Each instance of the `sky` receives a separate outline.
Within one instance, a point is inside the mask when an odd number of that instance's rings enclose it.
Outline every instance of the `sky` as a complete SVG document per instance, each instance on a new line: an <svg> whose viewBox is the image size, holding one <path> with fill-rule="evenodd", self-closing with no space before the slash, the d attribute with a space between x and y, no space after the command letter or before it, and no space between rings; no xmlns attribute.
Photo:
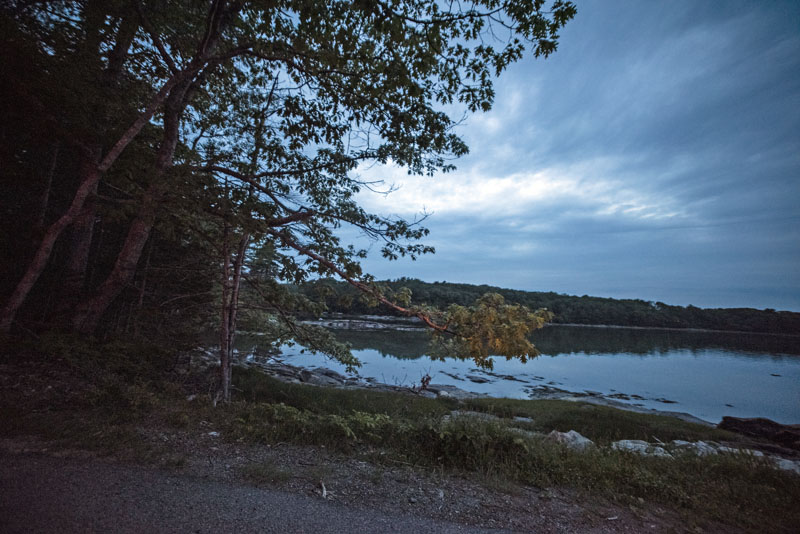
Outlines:
<svg viewBox="0 0 800 534"><path fill-rule="evenodd" d="M381 179L398 190L386 196L363 192L358 200L371 212L410 218L424 210L430 214L424 225L432 231L425 241L437 250L415 261L383 261L375 251L364 264L365 270L382 279L406 276L424 280L485 284L517 289L645 300L704 307L752 307L800 311L800 2L678 1L665 2L578 0L578 15L562 31L558 51L548 59L525 58L497 79L495 105L489 113L469 116L458 131L470 146L470 154L456 161L457 171L432 177L408 176L405 169L390 165L358 169L363 180Z"/></svg>

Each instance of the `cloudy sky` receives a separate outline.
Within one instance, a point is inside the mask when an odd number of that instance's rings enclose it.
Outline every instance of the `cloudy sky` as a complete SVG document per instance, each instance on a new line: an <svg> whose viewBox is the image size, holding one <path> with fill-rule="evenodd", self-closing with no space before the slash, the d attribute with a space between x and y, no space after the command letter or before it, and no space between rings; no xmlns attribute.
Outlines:
<svg viewBox="0 0 800 534"><path fill-rule="evenodd" d="M458 171L432 178L407 176L404 169L392 167L361 169L363 179L382 178L400 189L387 197L364 195L360 200L374 212L410 217L424 209L432 213L427 223L437 253L414 262L369 259L364 266L379 278L414 277L429 281L483 283L511 288L649 300L705 307L767 307L800 311L800 2L673 1L665 2L578 0L579 15L563 30L559 51L548 60L522 60L498 80L494 110L470 117L460 131L472 152L457 162Z"/></svg>

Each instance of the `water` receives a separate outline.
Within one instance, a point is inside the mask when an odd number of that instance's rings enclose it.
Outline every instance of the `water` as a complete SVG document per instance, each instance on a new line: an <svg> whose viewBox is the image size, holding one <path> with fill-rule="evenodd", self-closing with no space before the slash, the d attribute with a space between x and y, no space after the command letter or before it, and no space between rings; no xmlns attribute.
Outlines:
<svg viewBox="0 0 800 534"><path fill-rule="evenodd" d="M545 386L573 392L597 392L623 402L661 410L685 412L711 422L718 422L725 415L740 417L766 417L782 423L800 423L800 337L639 329L569 326L548 326L533 337L543 355L525 364L494 357L494 369L488 373L478 369L472 361L431 359L427 354L427 333L423 331L359 330L338 330L336 336L352 345L354 354L363 364L357 374L391 384L418 385L422 376L430 374L433 383L454 385L466 390L502 397L528 398L533 388ZM321 355L301 354L299 347L283 348L283 359L290 364L309 367L322 366L344 372L344 366ZM251 346L257 341L243 339L242 344ZM489 380L484 383L473 382L469 377Z"/></svg>

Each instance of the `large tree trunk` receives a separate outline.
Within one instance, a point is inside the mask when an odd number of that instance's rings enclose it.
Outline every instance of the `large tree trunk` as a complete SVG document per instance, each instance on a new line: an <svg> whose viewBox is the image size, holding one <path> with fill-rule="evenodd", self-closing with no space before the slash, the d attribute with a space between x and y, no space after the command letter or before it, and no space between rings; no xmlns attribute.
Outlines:
<svg viewBox="0 0 800 534"><path fill-rule="evenodd" d="M217 46L223 26L230 20L230 16L241 7L225 10L223 0L214 0L208 14L206 31L196 55L188 68L172 78L176 83L170 90L164 104L164 132L159 150L151 183L142 200L143 206L131 226L122 249L109 276L98 289L96 296L80 305L73 321L73 328L80 333L89 334L94 333L102 316L111 304L133 278L140 257L155 222L158 209L167 187L164 182L167 171L172 167L174 154L178 141L181 116L187 105L192 93L198 88L195 79L199 72L202 80L201 70Z"/></svg>
<svg viewBox="0 0 800 534"><path fill-rule="evenodd" d="M62 283L58 313L60 317L77 303L84 291L91 247L94 233L96 214L96 205L93 197L97 190L96 182L80 213L73 223L69 233L69 254L67 259ZM96 164L96 162L86 160L82 163L81 170L82 176L86 176Z"/></svg>
<svg viewBox="0 0 800 534"><path fill-rule="evenodd" d="M181 115L187 104L186 100L191 84L191 80L186 80L172 90L165 104L164 119L164 130L150 184L141 201L142 205L130 227L126 239L110 274L97 290L94 296L80 304L73 319L73 328L80 333L89 334L93 333L106 310L133 278L143 249L153 228L160 205L167 188L166 175L173 163L173 159L179 136Z"/></svg>
<svg viewBox="0 0 800 534"><path fill-rule="evenodd" d="M111 272L98 289L94 297L81 303L78 307L72 322L74 329L80 333L89 334L93 333L100 319L111 304L133 277L143 249L150 235L164 191L163 184L155 183L148 188L143 199L143 206L130 227L125 241Z"/></svg>
<svg viewBox="0 0 800 534"><path fill-rule="evenodd" d="M22 305L47 264L54 245L56 241L66 227L71 224L82 208L86 199L97 184L101 174L99 168L95 167L85 178L79 187L67 212L48 228L27 270L17 285L14 291L0 312L0 331L8 331L19 309Z"/></svg>
<svg viewBox="0 0 800 534"><path fill-rule="evenodd" d="M0 311L0 332L8 332L20 308L43 271L51 255L54 244L61 234L75 219L83 208L85 201L96 187L101 177L113 164L122 152L138 134L164 102L171 90L181 78L173 75L163 86L129 128L125 131L99 163L95 167L88 170L79 186L67 211L47 229L38 248L25 273Z"/></svg>
<svg viewBox="0 0 800 534"><path fill-rule="evenodd" d="M53 177L56 169L60 147L60 142L56 141L51 149L50 158L45 176L44 185L42 192L39 198L37 215L35 224L38 229L44 228L46 219L47 209L48 209Z"/></svg>

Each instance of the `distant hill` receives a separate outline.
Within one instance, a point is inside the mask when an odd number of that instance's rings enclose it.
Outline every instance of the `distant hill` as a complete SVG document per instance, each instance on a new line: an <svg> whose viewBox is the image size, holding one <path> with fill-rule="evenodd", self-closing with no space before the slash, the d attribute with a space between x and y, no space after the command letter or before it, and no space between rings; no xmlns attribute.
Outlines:
<svg viewBox="0 0 800 534"><path fill-rule="evenodd" d="M507 289L491 286L440 282L428 283L416 279L403 278L395 280L379 282L395 291L405 286L412 291L412 305L426 304L445 309L450 304L471 305L475 299L488 292L498 293L510 302L522 304L532 309L547 308L555 314L554 323L567 324L592 324L645 327L689 328L800 335L800 313L786 311L760 310L749 308L730 308L706 309L693 306L677 306L635 299L618 299L584 296L579 297L551 292L536 292ZM324 295L329 311L344 313L393 315L391 311L382 307L370 307L360 299L356 289L343 282L328 279L304 283L298 290L309 295Z"/></svg>

